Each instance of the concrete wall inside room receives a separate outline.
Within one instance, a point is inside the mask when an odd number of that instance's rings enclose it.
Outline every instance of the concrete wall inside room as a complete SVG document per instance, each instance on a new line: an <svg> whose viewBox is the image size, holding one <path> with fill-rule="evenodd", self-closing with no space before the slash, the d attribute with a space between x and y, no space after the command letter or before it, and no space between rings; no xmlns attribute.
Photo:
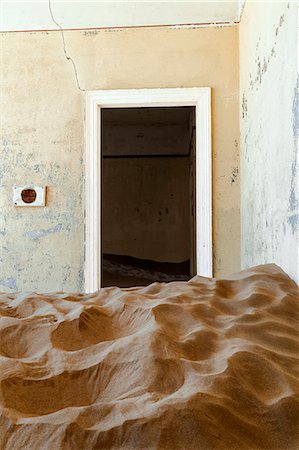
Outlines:
<svg viewBox="0 0 299 450"><path fill-rule="evenodd" d="M191 106L184 108L146 108L102 109L103 158L102 163L102 249L103 253L118 255L128 255L136 258L164 262L179 263L190 259L191 245L191 214L192 180L190 159L194 110Z"/></svg>
<svg viewBox="0 0 299 450"><path fill-rule="evenodd" d="M239 159L238 140L239 134L238 115L239 107L238 84L238 27L210 27L206 28L155 28L110 30L64 31L67 54L73 58L79 85L78 87L73 66L64 53L60 31L1 34L5 71L2 81L3 86L1 143L3 150L1 187L2 201L0 290L70 291L83 289L84 240L84 169L83 165L84 147L84 114L85 90L211 86L212 90L213 150L213 195L214 269L217 276L238 270L240 266L239 203ZM12 204L12 185L30 183L48 186L48 203L46 208L14 208Z"/></svg>
<svg viewBox="0 0 299 450"><path fill-rule="evenodd" d="M240 131L241 135L240 152L242 156L241 163L241 256L243 268L258 264L274 262L280 266L295 280L299 280L298 251L298 128L299 124L298 107L298 2L246 2L240 26Z"/></svg>

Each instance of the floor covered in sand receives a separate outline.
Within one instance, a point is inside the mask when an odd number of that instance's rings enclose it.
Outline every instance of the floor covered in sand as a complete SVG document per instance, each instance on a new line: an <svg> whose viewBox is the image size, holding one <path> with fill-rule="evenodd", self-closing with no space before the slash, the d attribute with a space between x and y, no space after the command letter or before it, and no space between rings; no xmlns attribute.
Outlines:
<svg viewBox="0 0 299 450"><path fill-rule="evenodd" d="M0 448L13 450L20 449L173 449L267 449L298 449L299 388L298 383L298 327L299 299L296 284L275 264L256 267L219 280L196 277L188 282L154 283L146 287L128 288L107 287L94 294L41 294L25 293L0 295L0 372L1 380L0 403Z"/></svg>

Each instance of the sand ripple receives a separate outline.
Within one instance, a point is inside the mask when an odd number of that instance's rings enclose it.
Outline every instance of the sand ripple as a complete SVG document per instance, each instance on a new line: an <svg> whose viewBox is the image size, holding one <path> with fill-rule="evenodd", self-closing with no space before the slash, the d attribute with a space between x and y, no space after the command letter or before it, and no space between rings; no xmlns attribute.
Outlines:
<svg viewBox="0 0 299 450"><path fill-rule="evenodd" d="M147 287L123 289L105 288L94 294L58 294L48 295L30 294L0 295L0 449L43 449L47 450L66 449L219 449L234 450L245 449L294 450L299 448L299 388L298 384L299 354L298 330L299 302L298 288L276 265L257 266L221 280L196 277L188 282L154 283Z"/></svg>

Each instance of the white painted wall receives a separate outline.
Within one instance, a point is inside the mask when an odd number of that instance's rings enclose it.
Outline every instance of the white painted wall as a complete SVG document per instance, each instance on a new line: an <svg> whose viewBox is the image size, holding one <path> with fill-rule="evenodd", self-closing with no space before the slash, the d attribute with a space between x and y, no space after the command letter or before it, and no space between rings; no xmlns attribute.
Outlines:
<svg viewBox="0 0 299 450"><path fill-rule="evenodd" d="M118 1L113 0L107 1L61 1L51 0L51 6L54 19L65 29L136 26L171 25L223 22L233 22L239 20L239 0L220 1L173 1L169 0L157 1L130 0ZM1 9L0 31L35 30L54 30L58 28L52 19L50 14L48 0L24 1L0 0Z"/></svg>
<svg viewBox="0 0 299 450"><path fill-rule="evenodd" d="M299 124L298 107L298 17L297 2L255 2L247 1L241 21L239 38L240 52L240 88L241 116L240 120L241 144L241 262L243 268L257 264L274 262L280 266L295 280L299 280L298 251L298 128Z"/></svg>

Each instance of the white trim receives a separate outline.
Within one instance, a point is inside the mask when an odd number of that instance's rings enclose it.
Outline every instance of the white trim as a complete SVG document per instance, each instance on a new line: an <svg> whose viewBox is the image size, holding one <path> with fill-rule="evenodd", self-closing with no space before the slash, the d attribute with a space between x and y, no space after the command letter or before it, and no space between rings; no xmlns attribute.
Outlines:
<svg viewBox="0 0 299 450"><path fill-rule="evenodd" d="M211 88L180 88L113 90L90 91L86 92L86 144L85 167L86 193L85 238L85 292L95 292L100 288L101 284L100 274L101 248L100 230L101 218L101 151L98 147L99 138L98 121L98 115L101 107L138 107L195 106L196 110L196 245L196 262L197 274L206 277L213 277L212 238L212 166L211 143Z"/></svg>

